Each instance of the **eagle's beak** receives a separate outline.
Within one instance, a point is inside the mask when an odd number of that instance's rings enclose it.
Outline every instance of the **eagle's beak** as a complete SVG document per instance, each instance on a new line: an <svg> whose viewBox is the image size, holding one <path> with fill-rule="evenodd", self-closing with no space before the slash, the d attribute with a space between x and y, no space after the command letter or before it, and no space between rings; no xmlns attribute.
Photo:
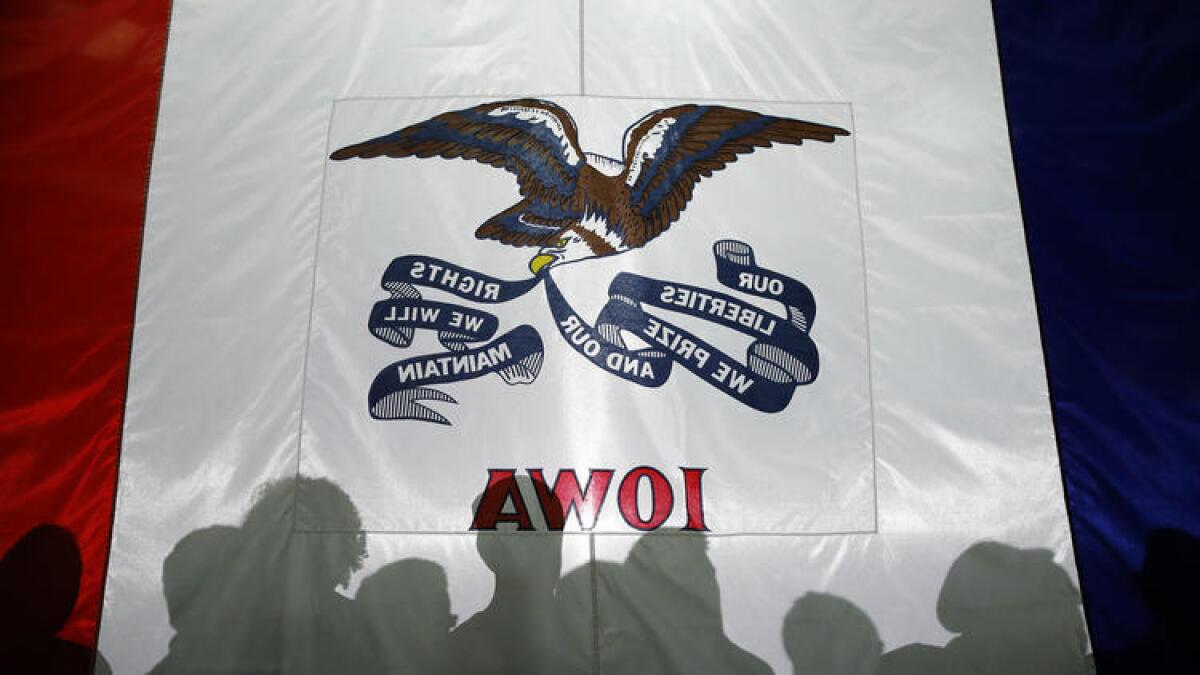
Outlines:
<svg viewBox="0 0 1200 675"><path fill-rule="evenodd" d="M530 260L529 268L536 277L543 269L559 260L559 257L555 255L545 253L541 253Z"/></svg>

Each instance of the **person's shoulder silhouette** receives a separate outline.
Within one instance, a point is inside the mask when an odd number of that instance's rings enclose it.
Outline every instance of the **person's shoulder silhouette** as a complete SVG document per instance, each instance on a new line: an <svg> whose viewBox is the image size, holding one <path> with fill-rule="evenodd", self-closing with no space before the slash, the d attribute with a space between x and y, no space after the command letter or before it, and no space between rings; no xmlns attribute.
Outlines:
<svg viewBox="0 0 1200 675"><path fill-rule="evenodd" d="M499 481L489 486L475 502L475 514L489 505L511 504L520 521L499 522L495 529L476 531L476 551L495 578L494 593L488 605L455 629L450 635L452 672L477 675L536 674L559 675L562 671L564 642L555 602L555 593L562 565L562 532L548 529L545 517L538 508L527 509L525 505L539 503L532 482L523 476Z"/></svg>
<svg viewBox="0 0 1200 675"><path fill-rule="evenodd" d="M560 619L565 655L563 673L578 675L592 675L598 668L601 673L631 672L620 660L624 638L621 633L631 624L620 605L605 603L602 610L596 606L595 597L600 579L617 577L620 563L596 560L586 563L565 574L560 580L556 594L557 615Z"/></svg>
<svg viewBox="0 0 1200 675"><path fill-rule="evenodd" d="M602 615L615 607L617 615L624 617L630 624L620 629L621 639L613 646L620 654L612 658L646 675L673 673L711 673L768 674L773 672L766 663L732 641L724 632L720 593L713 564L707 553L708 540L703 534L666 529L643 535L637 540L613 579L602 573L598 596L598 610Z"/></svg>
<svg viewBox="0 0 1200 675"><path fill-rule="evenodd" d="M884 654L880 661L880 665L877 671L878 675L959 675L958 671L952 669L941 647L925 644L915 643L909 644Z"/></svg>
<svg viewBox="0 0 1200 675"><path fill-rule="evenodd" d="M93 662L97 660L97 673L108 669L92 649L58 637L58 633L66 624L77 602L83 560L74 536L62 527L46 524L35 527L19 539L0 560L0 644L0 672L16 675L80 675L92 672Z"/></svg>
<svg viewBox="0 0 1200 675"><path fill-rule="evenodd" d="M153 668L152 675L358 671L357 663L364 655L362 629L350 600L337 592L337 587L347 585L353 572L361 567L367 551L358 512L348 495L332 481L300 475L260 485L240 526L210 526L190 533L178 542L163 563L163 585L169 618L176 632L166 656ZM314 533L298 531L297 524L311 521L332 530Z"/></svg>

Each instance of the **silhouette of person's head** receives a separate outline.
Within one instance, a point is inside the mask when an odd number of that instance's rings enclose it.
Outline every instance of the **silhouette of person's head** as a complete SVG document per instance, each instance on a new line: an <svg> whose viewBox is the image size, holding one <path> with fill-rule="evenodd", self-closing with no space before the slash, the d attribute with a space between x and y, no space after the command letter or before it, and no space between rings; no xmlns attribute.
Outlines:
<svg viewBox="0 0 1200 675"><path fill-rule="evenodd" d="M424 559L410 558L395 561L384 566L363 581L355 597L364 611L372 617L391 623L398 630L420 642L433 642L445 638L457 622L457 618L452 614L446 574L440 565Z"/></svg>
<svg viewBox="0 0 1200 675"><path fill-rule="evenodd" d="M291 541L302 540L306 548L302 558L309 563L308 573L313 581L326 588L348 585L351 575L361 568L366 557L366 548L361 519L356 506L342 488L327 479L306 477L301 475L270 482L260 487L255 500L243 522L242 529L245 536L265 546L282 546ZM312 537L295 537L295 529L313 529L321 531Z"/></svg>
<svg viewBox="0 0 1200 675"><path fill-rule="evenodd" d="M22 642L35 638L52 637L64 627L74 608L79 590L82 562L80 552L73 536L65 529L52 525L40 525L28 532L11 547L0 562L0 596L5 600L0 606L0 629L5 640L15 639Z"/></svg>
<svg viewBox="0 0 1200 675"><path fill-rule="evenodd" d="M206 618L201 615L213 606L212 587L220 585L219 578L223 576L223 566L227 565L238 549L238 529L230 526L213 526L189 533L175 545L163 563L162 580L170 624L178 630L195 625L196 621Z"/></svg>
<svg viewBox="0 0 1200 675"><path fill-rule="evenodd" d="M937 616L946 630L962 634L947 645L946 650L958 666L975 668L980 672L1073 672L1085 661L1086 640L1080 607L1080 594L1066 571L1054 562L1051 552L1043 549L1022 549L994 542L981 542L969 547L951 566L937 600Z"/></svg>
<svg viewBox="0 0 1200 675"><path fill-rule="evenodd" d="M479 530L476 535L476 548L482 560L496 576L498 584L517 584L531 589L535 587L551 593L558 582L562 561L562 534L549 529L531 480L524 476L494 481L474 502L473 513L477 514L491 501L499 501L503 506L502 513L511 514L526 513L532 531L526 532L519 531L520 525L515 522L498 522L493 530ZM557 510L557 520L561 521L561 505L555 500L546 506Z"/></svg>
<svg viewBox="0 0 1200 675"><path fill-rule="evenodd" d="M57 633L64 628L76 604L82 571L82 558L74 536L61 526L45 524L34 528L21 537L0 560L0 672L76 673L89 672L96 652L83 646L58 638ZM97 665L97 672L109 672L102 660Z"/></svg>
<svg viewBox="0 0 1200 675"><path fill-rule="evenodd" d="M633 596L659 600L657 606L660 611L671 615L672 620L690 624L714 624L719 627L721 622L720 594L714 567L707 553L708 539L701 534L672 529L661 529L646 534L638 539L628 554L623 570L624 581L632 586Z"/></svg>
<svg viewBox="0 0 1200 675"><path fill-rule="evenodd" d="M337 585L347 585L353 572L361 567L367 551L358 511L343 489L325 479L295 476L260 485L240 527L214 526L192 532L179 541L163 562L163 584L169 618L176 631L167 656L155 666L154 675L207 672L283 672L300 663L324 673L360 650L355 639L359 630L348 600L335 591ZM305 527L323 530L311 533L297 531Z"/></svg>
<svg viewBox="0 0 1200 675"><path fill-rule="evenodd" d="M796 601L784 619L783 636L785 648L793 665L794 675L873 675L878 668L883 646L873 623L863 611L848 601L836 596L819 593L808 593Z"/></svg>
<svg viewBox="0 0 1200 675"><path fill-rule="evenodd" d="M380 657L380 672L418 673L446 673L448 636L458 619L452 614L446 575L441 566L428 560L409 558L389 563L364 580L357 591L355 602L371 636L374 650Z"/></svg>
<svg viewBox="0 0 1200 675"><path fill-rule="evenodd" d="M531 480L523 477L496 480L474 501L473 516L476 548L482 560L495 576L495 589L489 605L461 624L451 635L452 672L483 674L532 673L562 674L563 670L562 626L557 618L554 592L558 582L562 563L562 534L547 527L542 508L561 508L555 499L541 508Z"/></svg>

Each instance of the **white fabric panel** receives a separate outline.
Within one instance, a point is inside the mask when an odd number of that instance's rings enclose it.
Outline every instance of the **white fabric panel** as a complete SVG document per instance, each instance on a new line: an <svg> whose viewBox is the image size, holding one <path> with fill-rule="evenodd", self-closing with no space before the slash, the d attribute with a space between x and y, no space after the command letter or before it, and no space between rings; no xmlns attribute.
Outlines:
<svg viewBox="0 0 1200 675"><path fill-rule="evenodd" d="M372 419L361 402L374 375L391 362L412 355L375 339L362 325L373 303L386 297L378 282L389 262L400 254L426 254L501 278L528 275L525 265L536 249L508 247L474 239L474 227L514 203L512 176L471 163L383 159L331 164L326 172L311 343L306 371L301 472L331 478L356 497L369 531L462 531L470 519L457 505L468 504L485 486L488 467L544 468L552 482L560 469L577 468L583 481L589 467L618 470L596 527L599 532L629 532L616 506L617 481L636 466L650 465L670 474L679 505L685 491L677 466L706 467L703 488L709 529L723 533L871 532L875 529L874 473L862 255L852 139L761 151L700 184L682 220L641 250L561 268L553 275L567 301L587 320L598 315L608 298L607 285L620 270L725 291L714 278L711 248L716 240L735 237L754 246L757 264L801 280L817 295L816 323L811 333L820 348L821 374L816 382L797 391L789 408L769 415L737 403L678 367L660 388L638 388L585 361L561 337L540 290L491 308L505 332L520 323L534 326L545 343L544 374L534 383L509 387L494 376L444 387L460 404L429 404L449 419L450 426ZM340 100L333 109L329 148L339 148L480 100L441 98ZM624 128L652 110L678 105L678 101L555 97L576 118L584 150L620 157ZM759 112L852 127L849 105L757 104ZM681 324L739 359L746 349L745 337L667 312L654 314ZM429 330L414 345L417 354L441 352ZM680 505L665 525L682 528L686 517ZM791 503L780 505L777 493L786 484ZM445 300L436 288L422 297ZM756 303L778 314L774 301Z"/></svg>
<svg viewBox="0 0 1200 675"><path fill-rule="evenodd" d="M969 578L1046 597L1050 615L1078 601L1056 584L1075 575L1009 146L988 2L952 0L898 2L564 1L218 3L177 0L174 5L150 188L113 544L99 648L117 673L147 673L175 647L162 584L164 562L190 532L243 543L260 534L245 519L263 484L298 473L333 480L355 502L367 534L365 563L338 593L351 598L371 574L400 559L425 558L445 570L451 609L463 623L497 594L466 520L489 466L536 466L537 457L488 454L497 437L536 433L536 425L489 423L512 399L514 388L483 380L456 385L455 430L479 441L479 455L444 459L442 483L418 484L439 458L394 458L380 448L417 423L360 419L371 374L398 356L368 335L364 324L385 264L395 256L421 252L492 270L521 269L528 253L472 240L473 227L513 196L511 177L481 165L432 159L327 161L329 150L449 110L519 95L554 99L577 115L584 149L616 156L621 130L641 114L674 101L718 102L778 114L820 116L853 132L824 149L829 163L807 162L810 146L763 149L703 183L671 238L694 262L672 257L665 239L641 251L604 260L562 288L585 317L594 317L611 274L623 269L715 287L707 245L726 234L754 244L760 263L811 284L819 306L813 333L826 367L869 352L868 370L823 375L785 413L819 409L846 433L811 445L819 461L763 465L764 479L756 485L753 454L721 475L717 450L707 451L706 502L714 535L698 549L690 537L638 540L611 511L598 536L564 535L561 570L584 570L570 580L570 607L628 618L630 594L676 560L692 583L673 600L703 624L717 596L720 633L780 674L792 671L784 621L798 599L820 592L846 600L868 617L885 651L913 643L941 645L972 630L941 606L963 596L943 580ZM670 468L689 460L674 453L688 412L753 419L679 370L663 388L629 393L655 412L625 432L606 413L599 430L580 434L565 414L551 415L549 437L579 439L542 459L546 469L599 466L608 459L598 435L646 434L651 463ZM534 323L548 346L543 374L520 394L542 406L598 374L555 333L539 289L516 305L494 307L505 326ZM810 190L854 199L854 240L823 231L755 232ZM563 621L565 657L578 672L629 656L601 638L590 655L586 625ZM315 507L295 517L302 546L340 542L342 524ZM749 212L739 204L769 176L819 177L816 188L773 184L782 201ZM387 191L386 182L407 176L467 182L471 196L457 205L443 187ZM384 225L409 213L446 232L445 250L413 250L437 245L435 237ZM340 230L331 198L352 201L367 235ZM1083 627L1063 618L1047 634L1067 640ZM949 653L987 653L987 647L960 637ZM1051 579L1041 586L1012 581L1031 568ZM665 631L664 654L688 644L684 636ZM1040 672L1085 672L1080 658ZM998 571L974 571L980 559L1008 561ZM971 548L986 539L1029 550ZM843 203L821 204L840 228ZM858 267L817 269L841 255ZM297 650L292 671L316 667ZM365 449L336 447L341 439L360 439ZM853 400L805 402L840 392ZM764 510L801 515L780 523ZM304 647L303 630L284 646ZM808 239L817 250L789 252ZM879 533L821 536L839 530Z"/></svg>

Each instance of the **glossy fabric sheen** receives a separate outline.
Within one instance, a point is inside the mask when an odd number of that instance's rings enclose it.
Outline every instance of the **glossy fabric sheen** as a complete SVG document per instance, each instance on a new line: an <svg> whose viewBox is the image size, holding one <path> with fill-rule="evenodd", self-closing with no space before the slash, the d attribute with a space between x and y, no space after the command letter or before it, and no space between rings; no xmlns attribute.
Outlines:
<svg viewBox="0 0 1200 675"><path fill-rule="evenodd" d="M949 1L917 3L573 2L175 4L150 186L116 518L100 648L117 672L251 669L321 672L347 654L366 658L400 622L389 609L357 630L372 598L415 604L414 584L387 587L388 570L421 567L402 560L422 557L444 572L447 608L463 626L447 638L478 672L638 672L634 643L649 649L641 672L749 672L778 672L859 652L895 665L929 648L942 663L1015 662L1034 672L1085 673L1084 635L988 3ZM431 427L374 427L363 420L370 373L395 354L365 329L388 260L406 254L454 254L455 261L519 271L524 252L474 240L476 202L503 207L516 197L511 177L488 167L434 159L375 159L332 165L330 151L448 110L521 95L554 99L575 113L583 146L618 154L620 131L643 113L681 101L714 102L777 114L817 114L852 131L844 141L760 150L701 183L682 219L648 248L595 263L595 270L654 272L655 260L694 281L712 274L711 242L732 235L747 238L762 266L816 281L815 341L828 340L819 386L796 394L832 411L797 434L827 433L843 442L756 455L739 447L755 428L729 424L694 441L727 448L735 460L709 471L710 537L636 534L615 517L601 523L602 534L478 537L467 530L473 497L486 483L485 467L534 466L540 424L553 439L546 469L633 465L635 435L672 470L690 449L670 443L737 402L704 397L686 372L644 393L617 379L556 401L545 392L568 391L594 368L548 331L543 378L520 392L538 406L519 412L498 380L452 409L472 451L453 458ZM554 330L537 292L518 314L496 314ZM805 217L813 212L862 227L854 238ZM567 281L571 299L606 288ZM389 239L365 239L350 229L364 222ZM788 220L779 206L804 196Z"/></svg>
<svg viewBox="0 0 1200 675"><path fill-rule="evenodd" d="M59 636L76 643L94 645L107 557L126 380L145 190L168 12L166 2L46 3L7 2L0 14L0 195L5 210L0 218L0 514L0 552L5 552L37 524L52 523L71 533L79 553L78 598ZM2 602L13 612L20 604L7 595Z"/></svg>

